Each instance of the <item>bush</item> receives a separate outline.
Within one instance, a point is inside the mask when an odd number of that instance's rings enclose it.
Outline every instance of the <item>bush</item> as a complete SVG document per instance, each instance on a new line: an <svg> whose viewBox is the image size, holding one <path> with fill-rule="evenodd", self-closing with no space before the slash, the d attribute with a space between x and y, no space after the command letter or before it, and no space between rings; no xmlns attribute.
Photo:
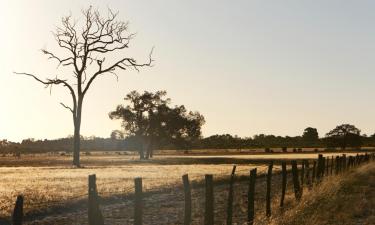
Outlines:
<svg viewBox="0 0 375 225"><path fill-rule="evenodd" d="M282 147L282 152L285 152L283 153L287 152L287 147Z"/></svg>
<svg viewBox="0 0 375 225"><path fill-rule="evenodd" d="M295 148L293 148L293 152L296 153L297 151L297 149Z"/></svg>
<svg viewBox="0 0 375 225"><path fill-rule="evenodd" d="M270 153L271 152L270 148L266 148L264 149L265 153Z"/></svg>

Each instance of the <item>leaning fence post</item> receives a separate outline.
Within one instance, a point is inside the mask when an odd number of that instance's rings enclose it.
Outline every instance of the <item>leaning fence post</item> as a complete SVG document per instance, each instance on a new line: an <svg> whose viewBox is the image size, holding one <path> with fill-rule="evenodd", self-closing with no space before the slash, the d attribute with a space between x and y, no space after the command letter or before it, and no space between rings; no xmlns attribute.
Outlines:
<svg viewBox="0 0 375 225"><path fill-rule="evenodd" d="M15 225L22 225L23 219L23 207L24 197L22 195L18 195L16 201L12 216L12 224Z"/></svg>
<svg viewBox="0 0 375 225"><path fill-rule="evenodd" d="M291 163L292 163L292 170L293 182L294 186L295 198L299 201L302 195L301 189L299 181L298 170L297 163L294 159Z"/></svg>
<svg viewBox="0 0 375 225"><path fill-rule="evenodd" d="M88 219L89 225L102 225L104 224L104 220L101 212L99 206L97 189L96 182L96 176L94 173L93 175L89 175L88 180Z"/></svg>
<svg viewBox="0 0 375 225"><path fill-rule="evenodd" d="M232 220L233 204L233 195L234 183L235 175L236 165L234 165L231 173L230 182L229 192L228 197L227 214L227 225L231 225L232 224Z"/></svg>
<svg viewBox="0 0 375 225"><path fill-rule="evenodd" d="M135 205L134 212L134 224L137 225L142 225L143 221L143 203L142 178L139 177L134 179L135 189L135 194L134 207Z"/></svg>
<svg viewBox="0 0 375 225"><path fill-rule="evenodd" d="M191 223L191 195L190 184L188 176L188 174L186 174L182 176L182 177L184 188L185 206L184 221L184 225L190 225Z"/></svg>
<svg viewBox="0 0 375 225"><path fill-rule="evenodd" d="M287 181L287 173L286 162L282 162L282 190L280 202L280 207L283 207L284 203L286 189Z"/></svg>
<svg viewBox="0 0 375 225"><path fill-rule="evenodd" d="M205 177L205 196L206 194L205 203L205 213L204 224L207 225L213 225L214 223L214 201L213 182L213 175L209 174L206 174Z"/></svg>
<svg viewBox="0 0 375 225"><path fill-rule="evenodd" d="M271 187L272 175L273 161L271 161L268 167L267 179L266 200L266 214L269 218L271 215Z"/></svg>
<svg viewBox="0 0 375 225"><path fill-rule="evenodd" d="M248 223L249 225L253 225L254 221L254 217L255 211L254 207L255 191L255 186L257 173L257 169L255 168L250 171L250 176L248 194Z"/></svg>

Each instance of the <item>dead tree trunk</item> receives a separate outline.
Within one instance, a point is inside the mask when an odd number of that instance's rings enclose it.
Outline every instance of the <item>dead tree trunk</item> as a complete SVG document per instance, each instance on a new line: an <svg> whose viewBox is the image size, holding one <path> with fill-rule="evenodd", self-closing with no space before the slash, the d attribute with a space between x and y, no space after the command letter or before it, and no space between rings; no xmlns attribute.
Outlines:
<svg viewBox="0 0 375 225"><path fill-rule="evenodd" d="M80 167L80 135L81 119L82 109L83 97L79 97L78 104L76 108L77 109L74 109L72 113L73 113L74 130L74 134L73 153L73 165L79 167Z"/></svg>

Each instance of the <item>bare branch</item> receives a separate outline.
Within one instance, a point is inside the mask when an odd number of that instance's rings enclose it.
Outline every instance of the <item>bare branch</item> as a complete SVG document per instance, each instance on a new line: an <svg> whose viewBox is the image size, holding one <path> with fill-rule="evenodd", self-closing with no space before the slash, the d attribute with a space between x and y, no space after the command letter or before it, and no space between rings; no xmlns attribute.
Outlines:
<svg viewBox="0 0 375 225"><path fill-rule="evenodd" d="M58 78L52 79L46 79L46 81L44 81L40 79L36 76L32 74L28 73L24 73L14 72L15 74L29 76L33 78L37 81L41 83L46 85L46 89L48 87L52 87L52 85L57 85L61 84L69 89L70 92L73 99L74 110L71 111L74 112L77 106L77 101L76 96L74 90L71 85L68 84L66 80L56 79Z"/></svg>
<svg viewBox="0 0 375 225"><path fill-rule="evenodd" d="M68 106L63 103L60 103L62 106L70 111L74 114L74 112L72 108Z"/></svg>
<svg viewBox="0 0 375 225"><path fill-rule="evenodd" d="M45 54L49 56L48 59L55 59L59 62L58 66L62 65L65 66L72 65L74 60L73 57L69 57L62 59L61 59L52 53L44 49L40 50ZM69 60L73 60L71 61L69 63Z"/></svg>
<svg viewBox="0 0 375 225"><path fill-rule="evenodd" d="M151 66L153 61L152 56L153 51L153 47L149 55L149 59L148 63L138 64L136 60L132 58L124 58L118 61L112 65L104 69L102 69L102 65L103 61L97 60L97 63L99 67L99 69L89 80L85 88L84 89L83 94L84 96L92 83L99 75L109 72L115 75L114 70L117 68L124 70L128 68L132 68L138 71L140 67Z"/></svg>

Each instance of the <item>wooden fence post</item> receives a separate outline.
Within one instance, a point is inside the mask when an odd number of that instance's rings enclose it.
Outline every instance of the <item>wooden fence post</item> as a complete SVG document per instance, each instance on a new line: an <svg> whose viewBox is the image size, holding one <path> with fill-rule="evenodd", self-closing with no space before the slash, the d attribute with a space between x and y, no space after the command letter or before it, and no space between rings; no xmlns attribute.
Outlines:
<svg viewBox="0 0 375 225"><path fill-rule="evenodd" d="M305 160L302 160L301 169L301 174L300 178L301 180L301 188L303 188L304 184L305 169Z"/></svg>
<svg viewBox="0 0 375 225"><path fill-rule="evenodd" d="M283 207L284 203L285 195L286 191L287 179L287 173L286 162L282 162L282 190L280 202L280 207Z"/></svg>
<svg viewBox="0 0 375 225"><path fill-rule="evenodd" d="M324 157L323 156L321 160L322 160L321 164L322 162L321 168L322 166L320 173L322 174L320 175L321 181L325 175L325 173L324 173L326 170L326 158Z"/></svg>
<svg viewBox="0 0 375 225"><path fill-rule="evenodd" d="M271 185L272 177L273 161L271 161L268 167L267 179L266 202L266 216L270 217L271 215Z"/></svg>
<svg viewBox="0 0 375 225"><path fill-rule="evenodd" d="M138 177L134 179L135 189L134 212L134 224L137 225L142 225L143 221L143 189L142 191L143 186L142 182L142 178Z"/></svg>
<svg viewBox="0 0 375 225"><path fill-rule="evenodd" d="M23 207L24 197L22 195L18 195L16 201L12 216L12 224L15 225L22 225L23 219Z"/></svg>
<svg viewBox="0 0 375 225"><path fill-rule="evenodd" d="M312 180L312 183L314 183L316 178L316 160L314 160L313 163Z"/></svg>
<svg viewBox="0 0 375 225"><path fill-rule="evenodd" d="M319 154L318 157L317 169L316 174L317 182L320 182L322 178L322 176L324 172L323 161L323 155L321 154Z"/></svg>
<svg viewBox="0 0 375 225"><path fill-rule="evenodd" d="M339 173L339 156L336 156L336 160L335 165L336 163L335 168L335 174L338 175Z"/></svg>
<svg viewBox="0 0 375 225"><path fill-rule="evenodd" d="M334 156L331 156L331 162L330 175L333 175L334 161Z"/></svg>
<svg viewBox="0 0 375 225"><path fill-rule="evenodd" d="M342 160L343 162L342 163L343 171L347 171L346 162L347 164L346 155L347 154L343 154Z"/></svg>
<svg viewBox="0 0 375 225"><path fill-rule="evenodd" d="M328 156L326 157L325 158L326 163L325 168L326 168L325 173L327 177L329 174L329 157Z"/></svg>
<svg viewBox="0 0 375 225"><path fill-rule="evenodd" d="M302 196L301 188L300 186L298 172L297 162L294 160L290 163L292 163L292 170L293 182L294 186L295 198L299 201Z"/></svg>
<svg viewBox="0 0 375 225"><path fill-rule="evenodd" d="M184 225L190 225L192 220L191 215L191 193L190 184L188 176L188 174L186 174L182 176L183 183L184 187L184 197L185 201L184 216Z"/></svg>
<svg viewBox="0 0 375 225"><path fill-rule="evenodd" d="M214 200L213 181L213 175L209 174L206 174L205 177L205 213L204 224L207 225L213 225L214 223Z"/></svg>
<svg viewBox="0 0 375 225"><path fill-rule="evenodd" d="M101 212L99 206L97 189L96 182L96 176L94 173L93 175L89 175L88 180L88 219L89 225L104 225L104 220Z"/></svg>
<svg viewBox="0 0 375 225"><path fill-rule="evenodd" d="M231 225L232 224L232 220L233 204L233 196L235 176L236 165L234 165L231 173L230 182L229 192L228 197L227 214L227 225Z"/></svg>
<svg viewBox="0 0 375 225"><path fill-rule="evenodd" d="M310 172L309 161L307 160L305 160L306 177L306 184L307 184L309 189L313 188L312 187L312 182L310 176Z"/></svg>
<svg viewBox="0 0 375 225"><path fill-rule="evenodd" d="M254 221L255 210L254 206L255 194L255 186L257 173L257 169L255 168L250 171L249 187L248 192L248 223L249 225L253 225Z"/></svg>

